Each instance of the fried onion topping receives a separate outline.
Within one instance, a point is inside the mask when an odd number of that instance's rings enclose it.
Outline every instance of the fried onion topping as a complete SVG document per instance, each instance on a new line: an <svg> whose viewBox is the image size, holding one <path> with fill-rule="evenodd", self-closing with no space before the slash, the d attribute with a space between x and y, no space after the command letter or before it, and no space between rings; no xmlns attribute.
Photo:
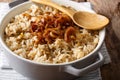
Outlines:
<svg viewBox="0 0 120 80"><path fill-rule="evenodd" d="M50 44L54 42L56 38L57 39L58 38L63 39L67 42L69 42L75 39L76 35L75 37L76 27L75 29L74 24L70 17L65 14L61 13L57 14L51 16L47 15L44 17L42 17L38 20L40 21L32 22L31 23L30 31L33 35L37 36L37 37L39 41L36 43L45 44Z"/></svg>

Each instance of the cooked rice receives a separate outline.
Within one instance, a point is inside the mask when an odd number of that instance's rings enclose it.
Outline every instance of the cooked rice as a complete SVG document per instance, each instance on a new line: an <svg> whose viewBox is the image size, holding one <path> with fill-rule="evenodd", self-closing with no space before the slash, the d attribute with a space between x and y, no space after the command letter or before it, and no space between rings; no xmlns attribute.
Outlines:
<svg viewBox="0 0 120 80"><path fill-rule="evenodd" d="M5 29L5 41L7 45L13 52L22 57L39 63L51 63L53 64L64 63L76 60L81 58L85 56L95 49L96 45L98 44L99 38L98 31L92 31L80 28L77 28L79 27L75 25L72 27L75 27L80 30L74 35L76 35L76 39L69 42L66 42L64 39L60 38L56 38L55 41L49 44L49 43L44 44L36 43L34 42L38 41L38 36L32 34L30 31L31 22L38 21L39 21L39 18L36 16L46 16L48 12L50 13L49 16L59 13L61 13L61 12L55 9L48 6L43 6L39 7L36 5L32 5L29 9L24 12L20 14L15 16L10 22Z"/></svg>

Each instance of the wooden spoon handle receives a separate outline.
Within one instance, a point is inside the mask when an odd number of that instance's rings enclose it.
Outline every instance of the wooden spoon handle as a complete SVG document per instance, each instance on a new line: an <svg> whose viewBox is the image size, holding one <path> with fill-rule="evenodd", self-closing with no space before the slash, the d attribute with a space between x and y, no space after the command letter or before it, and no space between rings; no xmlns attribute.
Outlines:
<svg viewBox="0 0 120 80"><path fill-rule="evenodd" d="M31 1L42 4L50 6L55 8L65 13L70 17L73 18L73 14L77 11L71 9L64 6L64 7L58 4L53 2L50 0L31 0Z"/></svg>

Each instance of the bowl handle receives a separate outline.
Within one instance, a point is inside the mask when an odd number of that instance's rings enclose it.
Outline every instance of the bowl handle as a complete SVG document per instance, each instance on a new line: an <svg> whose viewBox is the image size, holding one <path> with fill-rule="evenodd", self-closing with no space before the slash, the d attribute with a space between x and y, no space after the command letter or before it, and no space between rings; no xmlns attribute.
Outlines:
<svg viewBox="0 0 120 80"><path fill-rule="evenodd" d="M100 52L98 53L99 59L100 60L98 60L92 64L86 67L79 69L76 68L71 65L64 66L64 67L63 71L73 75L76 76L81 76L88 73L89 72L94 70L100 67L104 62L104 57Z"/></svg>

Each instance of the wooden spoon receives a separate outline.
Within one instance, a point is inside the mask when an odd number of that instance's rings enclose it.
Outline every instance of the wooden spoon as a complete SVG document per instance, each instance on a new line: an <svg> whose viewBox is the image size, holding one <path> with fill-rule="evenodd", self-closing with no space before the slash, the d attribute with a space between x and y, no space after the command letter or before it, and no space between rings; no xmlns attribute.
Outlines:
<svg viewBox="0 0 120 80"><path fill-rule="evenodd" d="M42 4L50 6L55 8L65 13L72 19L75 24L83 28L93 30L97 30L103 28L109 23L109 19L107 17L94 13L86 12L82 11L78 11L65 7L59 5L59 4L52 2L50 1L52 0L31 0L31 1Z"/></svg>

